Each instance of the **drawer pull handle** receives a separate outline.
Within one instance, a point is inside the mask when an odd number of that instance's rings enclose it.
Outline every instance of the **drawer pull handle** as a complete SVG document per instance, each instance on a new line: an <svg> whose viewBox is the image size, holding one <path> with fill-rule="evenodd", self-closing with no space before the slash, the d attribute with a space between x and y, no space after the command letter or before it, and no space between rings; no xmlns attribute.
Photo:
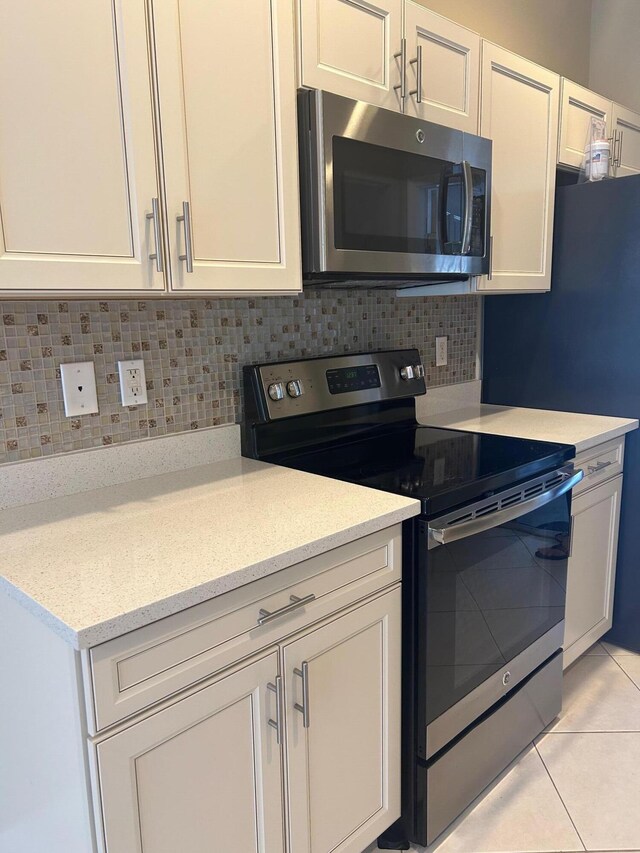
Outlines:
<svg viewBox="0 0 640 853"><path fill-rule="evenodd" d="M283 741L282 732L282 725L284 717L282 710L282 676L277 676L275 680L275 684L271 682L267 684L267 689L275 693L276 697L276 720L270 719L267 720L269 726L275 729L276 733L277 744L281 745Z"/></svg>
<svg viewBox="0 0 640 853"><path fill-rule="evenodd" d="M589 474L593 474L598 473L607 467L614 463L610 460L609 461L596 463L598 465L589 465L588 468Z"/></svg>
<svg viewBox="0 0 640 853"><path fill-rule="evenodd" d="M301 669L294 668L294 674L302 679L302 687L303 699L302 704L298 703L294 703L294 708L303 714L303 728L309 728L309 689L308 666L308 661L303 661L301 665Z"/></svg>
<svg viewBox="0 0 640 853"><path fill-rule="evenodd" d="M264 609L260 609L257 621L257 625L261 626L308 604L316 598L315 594L310 594L301 598L294 595L290 595L290 604L284 606L275 611L271 612Z"/></svg>

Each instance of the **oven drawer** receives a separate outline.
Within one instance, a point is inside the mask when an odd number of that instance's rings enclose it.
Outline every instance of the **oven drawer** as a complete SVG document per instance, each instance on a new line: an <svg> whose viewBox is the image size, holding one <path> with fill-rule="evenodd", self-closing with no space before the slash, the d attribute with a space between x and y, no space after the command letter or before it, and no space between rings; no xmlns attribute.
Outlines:
<svg viewBox="0 0 640 853"><path fill-rule="evenodd" d="M489 716L468 732L465 736L433 763L427 771L427 831L426 843L430 844L508 765L560 712L562 703L562 654L560 652L519 688Z"/></svg>
<svg viewBox="0 0 640 853"><path fill-rule="evenodd" d="M401 579L401 525L396 525L290 567L93 648L90 652L90 672L93 690L93 709L89 709L88 722L91 733L99 731L280 640L284 637ZM295 607L296 599L307 599L305 603ZM289 612L275 614L289 606Z"/></svg>
<svg viewBox="0 0 640 853"><path fill-rule="evenodd" d="M578 455L575 461L575 467L584 470L584 479L572 490L575 496L613 477L622 472L623 466L625 439L623 437L590 449Z"/></svg>

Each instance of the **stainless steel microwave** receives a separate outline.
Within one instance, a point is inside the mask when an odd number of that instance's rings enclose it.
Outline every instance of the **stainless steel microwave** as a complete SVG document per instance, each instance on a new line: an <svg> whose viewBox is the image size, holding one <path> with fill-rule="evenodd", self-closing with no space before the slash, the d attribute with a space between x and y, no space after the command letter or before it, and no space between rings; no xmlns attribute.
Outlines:
<svg viewBox="0 0 640 853"><path fill-rule="evenodd" d="M322 91L300 89L298 100L302 221L303 267L305 282L328 285L352 284L413 286L419 283L458 281L489 272L492 143L487 139Z"/></svg>

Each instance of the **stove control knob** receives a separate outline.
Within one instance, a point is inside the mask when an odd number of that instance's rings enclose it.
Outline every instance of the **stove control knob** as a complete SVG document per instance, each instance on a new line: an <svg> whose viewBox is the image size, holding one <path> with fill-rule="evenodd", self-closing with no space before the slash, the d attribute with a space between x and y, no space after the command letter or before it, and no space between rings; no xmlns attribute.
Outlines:
<svg viewBox="0 0 640 853"><path fill-rule="evenodd" d="M425 374L424 366L421 364L416 364L418 365L414 365L413 369L415 378L424 378Z"/></svg>
<svg viewBox="0 0 640 853"><path fill-rule="evenodd" d="M401 379L405 381L412 380L414 377L414 367L410 365L407 365L400 368L400 375Z"/></svg>
<svg viewBox="0 0 640 853"><path fill-rule="evenodd" d="M304 392L304 388L303 384L301 380L292 380L287 383L287 392L290 397L295 398L302 396Z"/></svg>
<svg viewBox="0 0 640 853"><path fill-rule="evenodd" d="M284 384L281 382L276 382L269 385L267 391L270 398L274 401L279 401L283 399L285 394Z"/></svg>

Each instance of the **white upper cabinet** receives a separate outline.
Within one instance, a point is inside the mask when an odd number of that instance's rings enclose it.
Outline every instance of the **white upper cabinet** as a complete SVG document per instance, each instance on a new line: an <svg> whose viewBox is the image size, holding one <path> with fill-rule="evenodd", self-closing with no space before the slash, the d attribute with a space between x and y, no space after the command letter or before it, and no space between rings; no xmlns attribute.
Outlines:
<svg viewBox="0 0 640 853"><path fill-rule="evenodd" d="M491 43L484 42L481 93L481 135L493 139L492 236L492 276L478 280L478 289L482 291L544 291L550 289L556 157L557 150L560 78L556 74Z"/></svg>
<svg viewBox="0 0 640 853"><path fill-rule="evenodd" d="M405 112L436 123L477 134L479 118L479 90L481 39L477 34L427 9L413 0L405 0L405 29L407 44L407 91L405 101Z"/></svg>
<svg viewBox="0 0 640 853"><path fill-rule="evenodd" d="M306 87L320 89L394 110L401 110L400 84L402 73L401 53L403 0L298 0L299 18L300 83Z"/></svg>
<svg viewBox="0 0 640 853"><path fill-rule="evenodd" d="M122 2L76 0L3 2L0 42L0 289L40 293L70 291L146 291L164 289L164 278L148 255L156 251L154 230L147 214L152 213L152 199L158 197L145 4L137 0Z"/></svg>
<svg viewBox="0 0 640 853"><path fill-rule="evenodd" d="M166 187L166 211L172 287L173 291L301 291L300 240L295 99L295 59L293 9L289 0L245 4L230 0L203 3L196 0L162 0L153 5L162 146Z"/></svg>
<svg viewBox="0 0 640 853"><path fill-rule="evenodd" d="M612 111L612 102L605 98L563 77L561 88L560 121L558 164L579 169L582 165L585 150L590 130L590 122L593 117L604 120L607 128L607 136L611 135Z"/></svg>
<svg viewBox="0 0 640 853"><path fill-rule="evenodd" d="M616 177L621 177L640 173L640 114L614 103L613 108L614 160L615 160L614 173Z"/></svg>

